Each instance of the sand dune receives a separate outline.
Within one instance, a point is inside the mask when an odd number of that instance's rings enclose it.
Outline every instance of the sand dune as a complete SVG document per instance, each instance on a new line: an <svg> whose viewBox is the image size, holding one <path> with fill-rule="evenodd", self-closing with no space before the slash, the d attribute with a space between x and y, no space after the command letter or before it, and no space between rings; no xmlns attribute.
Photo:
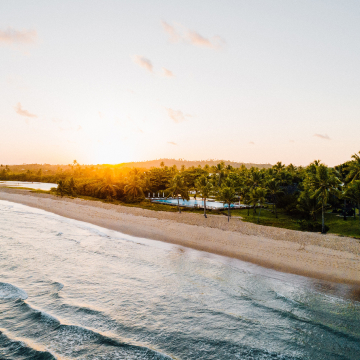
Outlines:
<svg viewBox="0 0 360 360"><path fill-rule="evenodd" d="M160 212L79 199L62 198L45 194L38 194L23 190L0 188L0 199L15 202L42 209L66 217L83 221L131 235L168 242L204 251L236 258L281 271L332 281L356 284L360 285L360 241L352 238L289 230L258 225L244 222L239 218L232 218L228 224L226 216L216 215L210 215L206 220L201 214Z"/></svg>

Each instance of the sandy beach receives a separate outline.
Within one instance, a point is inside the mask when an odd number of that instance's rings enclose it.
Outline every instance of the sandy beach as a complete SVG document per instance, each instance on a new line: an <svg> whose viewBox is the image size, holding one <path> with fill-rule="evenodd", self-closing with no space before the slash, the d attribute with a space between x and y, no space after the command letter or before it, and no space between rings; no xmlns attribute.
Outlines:
<svg viewBox="0 0 360 360"><path fill-rule="evenodd" d="M0 187L0 200L15 202L45 210L69 218L79 220L134 236L163 241L195 249L239 259L277 270L325 280L360 285L360 240L332 235L323 235L316 233L302 232L258 225L241 221L241 218L232 218L228 224L226 217L221 215L210 215L206 220L201 214L152 211L134 207L129 207L94 201L79 199L62 198L46 194L32 193L26 190L19 190Z"/></svg>

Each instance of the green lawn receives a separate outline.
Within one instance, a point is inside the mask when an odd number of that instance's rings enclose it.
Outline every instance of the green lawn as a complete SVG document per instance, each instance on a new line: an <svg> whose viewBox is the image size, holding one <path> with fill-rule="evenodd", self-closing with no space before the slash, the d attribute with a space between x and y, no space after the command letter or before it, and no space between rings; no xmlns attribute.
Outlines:
<svg viewBox="0 0 360 360"><path fill-rule="evenodd" d="M330 228L328 232L329 233L358 238L360 238L360 225L359 216L357 210L356 218L352 217L348 217L346 221L340 215L329 212L325 214L325 224ZM267 226L271 226L296 230L300 230L298 219L294 219L287 215L282 211L278 211L278 219L275 218L275 214L270 211L270 209L262 209L259 221L259 224ZM257 223L257 218L258 208L255 216L251 208L249 217L247 209L237 209L232 211L232 216L241 216L243 220L248 222ZM318 216L318 221L321 222L321 213Z"/></svg>
<svg viewBox="0 0 360 360"><path fill-rule="evenodd" d="M297 221L291 218L287 215L280 211L278 211L278 218L275 217L275 214L270 211L270 209L261 209L261 213L259 219L259 224L267 226L271 226L296 230L300 230L300 227ZM248 222L257 223L258 219L258 213L259 209L256 209L256 214L254 214L253 209L249 209L249 216L248 213L248 209L236 209L231 211L232 216L241 216L244 221Z"/></svg>

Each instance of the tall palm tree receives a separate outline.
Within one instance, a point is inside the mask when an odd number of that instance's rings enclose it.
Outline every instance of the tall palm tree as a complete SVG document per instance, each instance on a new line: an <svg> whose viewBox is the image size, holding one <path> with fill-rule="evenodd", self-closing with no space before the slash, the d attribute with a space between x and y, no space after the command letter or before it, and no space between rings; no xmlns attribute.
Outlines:
<svg viewBox="0 0 360 360"><path fill-rule="evenodd" d="M360 150L359 153L351 156L354 160L350 161L348 167L349 173L347 179L349 181L359 180L360 178Z"/></svg>
<svg viewBox="0 0 360 360"><path fill-rule="evenodd" d="M68 183L68 188L70 195L75 196L76 194L76 190L77 186L75 181L73 177L72 176Z"/></svg>
<svg viewBox="0 0 360 360"><path fill-rule="evenodd" d="M312 196L312 192L309 186L305 186L303 190L300 194L298 198L298 203L296 207L299 211L306 214L306 216L310 216L310 218L314 221L316 221L316 215L321 209L321 204L319 200L320 199L314 198Z"/></svg>
<svg viewBox="0 0 360 360"><path fill-rule="evenodd" d="M57 194L59 194L62 198L66 192L66 182L63 180L59 180L58 183L58 185L56 190Z"/></svg>
<svg viewBox="0 0 360 360"><path fill-rule="evenodd" d="M343 194L352 200L356 203L359 210L359 223L360 221L360 180L355 180L348 184L348 185Z"/></svg>
<svg viewBox="0 0 360 360"><path fill-rule="evenodd" d="M282 162L277 162L272 168L276 170L274 171L281 171L284 167L285 169L285 165L283 164L282 163Z"/></svg>
<svg viewBox="0 0 360 360"><path fill-rule="evenodd" d="M253 189L250 194L250 200L254 207L254 209L256 205L259 205L259 209L257 222L259 223L259 219L262 205L264 204L266 200L266 196L267 192L265 188L260 187L256 187L258 188Z"/></svg>
<svg viewBox="0 0 360 360"><path fill-rule="evenodd" d="M105 195L108 200L111 201L115 196L116 198L116 191L119 187L114 183L113 178L110 174L109 172L103 179L101 183L98 185L97 189L97 193Z"/></svg>
<svg viewBox="0 0 360 360"><path fill-rule="evenodd" d="M232 204L237 200L236 197L236 193L234 188L233 187L225 186L221 188L218 195L218 199L225 204L229 205L228 206L228 223L230 218L231 215L230 210L231 204Z"/></svg>
<svg viewBox="0 0 360 360"><path fill-rule="evenodd" d="M324 213L326 204L331 193L336 194L338 193L338 189L341 183L339 179L333 174L333 171L326 166L321 164L316 167L316 171L313 175L309 175L309 180L310 186L313 192L312 198L319 198L321 202L322 214L322 233L325 233L325 218Z"/></svg>
<svg viewBox="0 0 360 360"><path fill-rule="evenodd" d="M195 183L196 187L199 191L204 204L204 217L207 218L206 211L206 197L207 199L210 195L212 191L213 187L207 176L203 175L197 179Z"/></svg>
<svg viewBox="0 0 360 360"><path fill-rule="evenodd" d="M133 201L138 201L145 197L144 196L142 185L142 183L140 179L137 175L134 175L128 179L128 184L124 187L124 191L128 200Z"/></svg>
<svg viewBox="0 0 360 360"><path fill-rule="evenodd" d="M183 198L181 199L189 200L189 192L184 182L184 178L179 174L176 174L171 180L169 184L169 186L166 191L167 193L167 197L173 196L172 197L176 196L178 204L178 208L180 214L181 210L179 200L179 195Z"/></svg>
<svg viewBox="0 0 360 360"><path fill-rule="evenodd" d="M218 179L217 186L220 186L223 178L225 174L224 170L225 168L225 164L223 161L219 163L214 167L214 173L218 175Z"/></svg>
<svg viewBox="0 0 360 360"><path fill-rule="evenodd" d="M277 213L277 196L282 193L283 193L283 191L280 186L280 182L275 179L272 179L267 182L266 187L270 195L272 195L274 203L273 204L275 205L273 205L275 212L275 217L278 218Z"/></svg>

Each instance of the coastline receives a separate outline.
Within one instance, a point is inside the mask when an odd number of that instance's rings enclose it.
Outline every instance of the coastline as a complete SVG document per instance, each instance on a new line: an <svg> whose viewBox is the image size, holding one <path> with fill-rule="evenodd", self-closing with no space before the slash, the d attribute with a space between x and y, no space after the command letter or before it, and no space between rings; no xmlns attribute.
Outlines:
<svg viewBox="0 0 360 360"><path fill-rule="evenodd" d="M360 241L352 238L342 237L335 235L325 235L265 226L244 222L239 218L232 218L228 224L226 216L216 215L209 215L207 220L201 214L189 213L160 212L76 198L61 198L54 195L35 193L25 190L10 189L0 186L0 200L18 203L48 211L69 218L86 222L130 235L171 243L195 249L238 259L276 270L329 281L360 285Z"/></svg>

